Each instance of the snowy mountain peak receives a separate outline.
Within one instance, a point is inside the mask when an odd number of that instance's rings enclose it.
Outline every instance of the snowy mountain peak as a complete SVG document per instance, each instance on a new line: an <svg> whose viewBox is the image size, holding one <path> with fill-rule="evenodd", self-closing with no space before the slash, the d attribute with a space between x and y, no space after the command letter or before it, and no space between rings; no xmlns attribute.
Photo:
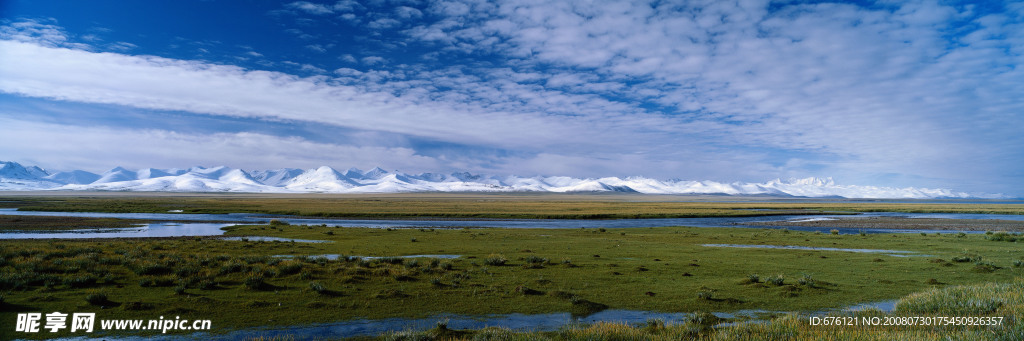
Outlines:
<svg viewBox="0 0 1024 341"><path fill-rule="evenodd" d="M354 168L350 168L344 172L344 175L349 178L361 178L363 175L363 171L357 168L352 167Z"/></svg>
<svg viewBox="0 0 1024 341"><path fill-rule="evenodd" d="M163 177L172 175L171 173L166 171L152 168L146 168L138 170L136 173L138 179L147 179ZM178 173L173 175L179 175Z"/></svg>
<svg viewBox="0 0 1024 341"><path fill-rule="evenodd" d="M16 162L4 161L0 161L0 177L14 179L21 179L32 180L42 178L50 175L46 171L36 166L26 167Z"/></svg>
<svg viewBox="0 0 1024 341"><path fill-rule="evenodd" d="M78 170L67 172L59 172L45 177L45 179L64 184L89 184L98 180L100 176L94 173Z"/></svg>
<svg viewBox="0 0 1024 341"><path fill-rule="evenodd" d="M785 183L793 185L803 185L823 187L828 186L835 186L834 180L830 177L823 178L811 177L806 178L798 179L791 179Z"/></svg>
<svg viewBox="0 0 1024 341"><path fill-rule="evenodd" d="M323 174L336 174L340 175L341 174L334 169L334 168L327 166L322 166L315 169L315 172Z"/></svg>
<svg viewBox="0 0 1024 341"><path fill-rule="evenodd" d="M125 191L229 192L260 192L305 193L312 192L345 193L446 192L634 192L648 194L695 194L770 195L808 197L881 198L919 199L932 198L1001 198L995 195L971 195L946 189L877 187L873 186L839 185L831 178L777 179L762 183L674 180L658 180L640 177L611 177L583 179L563 176L531 177L506 176L501 178L455 171L449 175L434 173L411 175L396 171L390 172L378 167L365 172L352 168L342 173L327 165L305 170L292 168L246 171L225 166L162 170L150 168L133 171L118 166L100 175L83 171L58 172L52 175L37 167L25 167L15 162L0 162L0 190L78 190Z"/></svg>
<svg viewBox="0 0 1024 341"><path fill-rule="evenodd" d="M362 177L365 179L378 179L382 178L388 174L389 174L389 172L379 167L376 167L364 173Z"/></svg>
<svg viewBox="0 0 1024 341"><path fill-rule="evenodd" d="M101 174L101 177L95 182L104 183L137 180L138 176L136 172L131 171L122 167L118 166Z"/></svg>
<svg viewBox="0 0 1024 341"><path fill-rule="evenodd" d="M301 169L289 168L282 169L261 171L257 170L250 171L249 174L252 175L253 179L258 182L270 186L282 186L289 181L305 172Z"/></svg>

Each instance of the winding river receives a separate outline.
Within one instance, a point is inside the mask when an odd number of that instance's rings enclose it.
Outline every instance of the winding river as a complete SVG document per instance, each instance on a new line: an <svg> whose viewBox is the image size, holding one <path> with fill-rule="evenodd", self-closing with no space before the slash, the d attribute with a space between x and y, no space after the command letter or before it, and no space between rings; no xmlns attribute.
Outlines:
<svg viewBox="0 0 1024 341"><path fill-rule="evenodd" d="M461 220L423 219L381 220L329 218L314 218L244 213L220 214L146 213L57 212L21 211L14 209L0 209L0 215L49 216L103 218L138 219L155 221L138 227L105 229L71 230L55 232L10 232L0 233L0 239L81 238L173 237L178 236L214 236L223 234L223 227L238 224L266 224L273 218L296 225L321 225L345 227L390 228L471 228L475 227L502 228L640 228L675 226L761 228L784 228L797 231L828 232L827 228L798 226L773 226L769 223L795 220L834 219L851 215L790 215L741 217L581 220L571 219L495 219ZM1024 221L1024 215L955 214L951 213L907 213L874 212L855 215L859 217L892 217L958 219L987 219ZM840 233L846 234L865 233L947 233L958 231L940 230L908 230L845 228L839 227Z"/></svg>

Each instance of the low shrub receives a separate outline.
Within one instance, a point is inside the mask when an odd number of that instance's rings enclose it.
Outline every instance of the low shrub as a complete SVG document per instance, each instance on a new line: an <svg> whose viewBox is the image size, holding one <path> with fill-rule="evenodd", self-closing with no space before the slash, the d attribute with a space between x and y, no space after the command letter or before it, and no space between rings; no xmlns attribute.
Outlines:
<svg viewBox="0 0 1024 341"><path fill-rule="evenodd" d="M237 262L232 262L228 264L221 266L218 273L222 275L241 272L245 271L248 267L245 265L236 261Z"/></svg>
<svg viewBox="0 0 1024 341"><path fill-rule="evenodd" d="M245 278L244 282L244 286L249 289L254 290L260 290L266 287L267 285L262 274L252 273Z"/></svg>
<svg viewBox="0 0 1024 341"><path fill-rule="evenodd" d="M812 276L808 274L804 274L801 278L798 279L798 284L813 287L815 287L817 283L816 282L812 277Z"/></svg>
<svg viewBox="0 0 1024 341"><path fill-rule="evenodd" d="M139 275L162 275L167 274L171 272L171 268L165 265L149 263L143 264L135 268L135 273Z"/></svg>
<svg viewBox="0 0 1024 341"><path fill-rule="evenodd" d="M525 262L527 263L536 264L544 264L548 263L548 259L537 256L532 255L525 258Z"/></svg>
<svg viewBox="0 0 1024 341"><path fill-rule="evenodd" d="M989 262L980 262L980 261L975 263L975 265L972 269L973 272L986 273L994 272L996 270L1001 268Z"/></svg>
<svg viewBox="0 0 1024 341"><path fill-rule="evenodd" d="M289 275L293 274L298 273L303 269L303 265L301 262L291 261L281 263L278 267L279 274L284 275Z"/></svg>
<svg viewBox="0 0 1024 341"><path fill-rule="evenodd" d="M132 311L149 310L154 309L154 306L152 304L146 303L139 301L135 301L131 302L126 302L121 308L128 311Z"/></svg>
<svg viewBox="0 0 1024 341"><path fill-rule="evenodd" d="M85 301L91 305L95 305L99 306L106 305L110 302L107 295L102 293L93 293L85 296Z"/></svg>
<svg viewBox="0 0 1024 341"><path fill-rule="evenodd" d="M81 275L64 279L64 284L71 288L88 288L96 286L97 282L97 277L90 275Z"/></svg>
<svg viewBox="0 0 1024 341"><path fill-rule="evenodd" d="M198 284L198 288L201 290L213 290L217 288L217 284L214 280L210 279L202 279Z"/></svg>
<svg viewBox="0 0 1024 341"><path fill-rule="evenodd" d="M182 266L177 269L174 273L180 278L184 278L192 276L198 274L202 269L198 266L194 265L190 265Z"/></svg>
<svg viewBox="0 0 1024 341"><path fill-rule="evenodd" d="M968 256L956 256L952 258L953 263L954 262L961 263L970 262L974 260L974 259Z"/></svg>
<svg viewBox="0 0 1024 341"><path fill-rule="evenodd" d="M500 266L505 265L508 261L508 259L502 255L498 254L493 254L489 256L484 260L484 264L492 266Z"/></svg>
<svg viewBox="0 0 1024 341"><path fill-rule="evenodd" d="M400 257L383 257L378 259L378 262L383 263L395 265L399 265L404 263L405 259Z"/></svg>
<svg viewBox="0 0 1024 341"><path fill-rule="evenodd" d="M310 289L315 293L323 295L328 293L328 291L325 286L317 282L310 282L309 285Z"/></svg>

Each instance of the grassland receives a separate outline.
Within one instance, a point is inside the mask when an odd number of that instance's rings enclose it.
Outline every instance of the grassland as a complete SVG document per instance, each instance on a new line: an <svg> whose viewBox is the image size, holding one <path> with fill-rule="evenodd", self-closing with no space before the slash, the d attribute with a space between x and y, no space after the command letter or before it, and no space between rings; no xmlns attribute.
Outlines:
<svg viewBox="0 0 1024 341"><path fill-rule="evenodd" d="M604 324L545 333L523 333L505 330L457 331L440 328L430 331L384 335L384 339L474 338L539 340L676 339L684 336L715 340L740 339L917 339L1021 336L1019 296L996 294L998 290L1019 290L1024 261L1017 234L884 234L838 235L782 230L677 227L609 229L378 229L277 224L229 227L229 236L261 236L332 241L328 243L233 241L210 238L83 240L0 240L0 321L14 321L17 312L96 312L100 319L147 319L165 315L214 320L214 332L250 327L291 325L362 318L425 317L440 313L475 314L570 312L584 315L607 308L672 312L725 312L749 309L780 311L811 311L903 297L940 297L930 308L896 313L926 313L975 296L990 309L963 313L1013 317L1009 329L943 328L898 330L893 328L823 329L791 315L768 323L710 329L717 321L701 313L688 324L632 326ZM1024 204L899 204L834 201L712 202L644 196L483 195L394 195L346 196L176 195L126 196L108 193L100 195L14 196L0 198L0 207L53 211L228 213L241 212L311 216L387 218L655 218L878 211L1023 214ZM121 227L138 221L5 217L9 228ZM917 252L918 258L852 252L708 247L701 244L783 245L859 249L886 249ZM0 330L0 338L74 336L66 333L12 334L13 327ZM460 255L456 259L400 258L395 256L428 254ZM337 260L306 256L325 254L348 255Z"/></svg>
<svg viewBox="0 0 1024 341"><path fill-rule="evenodd" d="M916 234L838 235L776 230L677 227L618 229L371 229L275 225L233 227L227 235L329 240L333 243L228 241L211 238L184 238L165 240L0 241L0 291L4 297L0 319L11 322L17 312L94 311L103 319L146 318L172 314L191 319L212 319L216 330L335 321L356 318L423 317L443 312L461 314L572 312L584 315L604 308L678 312L764 309L776 311L815 310L896 298L918 291L952 285L1010 281L1021 275L1019 243L993 240L984 235L923 235ZM811 251L704 247L704 243L788 245L916 251L928 257L905 257L832 251ZM387 257L422 254L454 254L458 259L400 258L326 260L301 256L322 254ZM274 255L300 256L289 260Z"/></svg>
<svg viewBox="0 0 1024 341"><path fill-rule="evenodd" d="M414 194L392 195L205 195L199 194L121 195L113 193L86 195L65 193L57 196L0 196L0 208L17 208L28 211L99 212L131 212L164 213L170 210L180 210L184 213L234 213L239 212L327 217L374 218L388 219L422 217L455 218L483 218L588 219L750 216L788 214L817 214L823 212L879 212L1024 214L1024 204L1002 204L996 203L966 204L937 202L927 203L883 203L840 200L810 202L792 199L778 199L756 202L734 201L734 197L717 198L674 196L522 194Z"/></svg>

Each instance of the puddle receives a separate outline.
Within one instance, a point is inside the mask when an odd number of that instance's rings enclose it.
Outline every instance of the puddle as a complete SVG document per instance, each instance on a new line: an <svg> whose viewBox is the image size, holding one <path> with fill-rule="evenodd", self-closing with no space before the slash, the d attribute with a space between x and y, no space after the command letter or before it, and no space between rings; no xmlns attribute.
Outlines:
<svg viewBox="0 0 1024 341"><path fill-rule="evenodd" d="M844 252L867 253L882 254L899 257L910 257L914 256L931 257L930 255L925 255L912 251L877 249L861 249L841 248L819 247L798 246L784 245L766 245L744 244L702 244L702 246L709 247L749 248L772 249L800 250L821 251L837 251Z"/></svg>

